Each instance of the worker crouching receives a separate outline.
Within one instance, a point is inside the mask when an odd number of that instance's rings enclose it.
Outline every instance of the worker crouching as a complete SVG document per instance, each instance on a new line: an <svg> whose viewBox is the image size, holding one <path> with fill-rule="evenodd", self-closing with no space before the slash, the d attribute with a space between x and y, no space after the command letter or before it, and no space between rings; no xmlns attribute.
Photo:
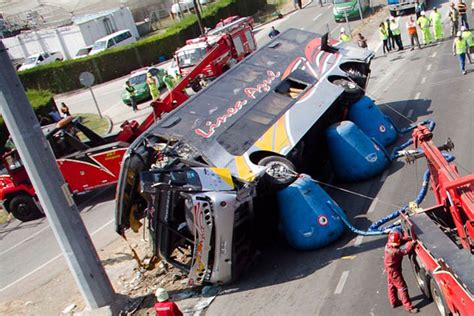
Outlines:
<svg viewBox="0 0 474 316"><path fill-rule="evenodd" d="M402 274L402 263L403 257L413 251L415 244L413 241L408 241L408 238L402 238L401 234L397 229L390 232L388 237L388 241L385 247L384 265L387 276L389 301L393 308L402 305L409 313L417 313L419 312L418 308L413 307L412 303L409 296L407 286ZM401 246L402 242L406 242L404 247Z"/></svg>
<svg viewBox="0 0 474 316"><path fill-rule="evenodd" d="M154 305L154 309L155 311L157 316L183 316L182 312L181 312L176 304L170 300L168 292L163 288L158 288L155 293L156 298L158 302Z"/></svg>

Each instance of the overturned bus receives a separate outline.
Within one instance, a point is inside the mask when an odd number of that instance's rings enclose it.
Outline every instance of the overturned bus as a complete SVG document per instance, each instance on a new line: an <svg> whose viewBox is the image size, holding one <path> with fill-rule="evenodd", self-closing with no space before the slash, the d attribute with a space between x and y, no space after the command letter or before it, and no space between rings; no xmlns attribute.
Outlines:
<svg viewBox="0 0 474 316"><path fill-rule="evenodd" d="M270 204L265 200L272 197L271 192L292 183L297 173L302 171L314 175L324 169L328 158L323 132L328 126L343 119L348 107L363 95L368 80L373 52L348 43L337 42L310 32L290 29L228 71L209 86L155 124L132 143L124 158L117 190L116 218L117 232L123 235L128 228L139 229L140 221L144 217L151 235L155 255L188 273L190 283L227 283L236 278L244 267L253 250L252 243L257 228L256 221Z"/></svg>

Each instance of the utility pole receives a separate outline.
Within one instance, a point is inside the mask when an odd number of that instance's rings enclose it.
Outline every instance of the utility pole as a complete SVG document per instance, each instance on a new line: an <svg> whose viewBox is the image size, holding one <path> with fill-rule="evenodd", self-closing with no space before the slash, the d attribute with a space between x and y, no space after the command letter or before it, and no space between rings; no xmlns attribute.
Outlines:
<svg viewBox="0 0 474 316"><path fill-rule="evenodd" d="M27 98L22 85L9 59L7 51L2 41L0 39L0 64L3 68L0 72L0 110L19 153L22 161L30 178L45 212L50 226L59 244L68 265L89 310L97 309L108 306L113 309L116 295L102 265L70 192L59 170L48 142L43 134L39 123Z"/></svg>
<svg viewBox="0 0 474 316"><path fill-rule="evenodd" d="M202 23L201 14L199 10L199 6L197 4L197 0L193 0L194 8L196 13L199 26L201 34L202 36L204 33L204 29Z"/></svg>

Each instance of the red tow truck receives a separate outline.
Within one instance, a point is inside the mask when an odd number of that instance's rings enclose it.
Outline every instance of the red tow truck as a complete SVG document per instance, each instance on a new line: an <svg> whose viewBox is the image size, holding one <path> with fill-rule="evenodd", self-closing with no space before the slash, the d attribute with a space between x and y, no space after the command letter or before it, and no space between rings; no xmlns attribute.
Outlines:
<svg viewBox="0 0 474 316"><path fill-rule="evenodd" d="M153 111L141 124L136 121L125 121L121 126L121 131L116 135L101 137L83 125L76 119L71 118L56 125L50 125L42 128L57 159L58 166L69 186L71 193L80 193L108 185L112 185L117 183L123 156L130 144L164 114L171 111L179 106L190 97L186 92L186 87L191 86L193 90L197 92L202 88L200 79L202 71L222 54L222 47L229 47L226 41L220 41L210 49L198 63L184 77L172 90L166 93L159 99L151 103ZM43 216L43 211L17 151L13 149L5 154L2 158L8 174L0 176L0 200L6 210L22 221L29 221ZM88 140L82 141L71 131L75 129L83 133Z"/></svg>
<svg viewBox="0 0 474 316"><path fill-rule="evenodd" d="M474 174L464 176L460 175L455 164L449 162L439 149L450 149L454 147L450 141L438 149L432 141L432 134L426 127L420 126L413 131L414 145L422 149L423 154L407 155L409 162L421 157L426 157L430 173L431 187L436 199L437 205L426 209L417 208L414 212L403 214L402 227L407 234L417 241L415 252L411 259L417 282L424 295L435 302L441 315L474 315L474 258L473 254L474 244Z"/></svg>
<svg viewBox="0 0 474 316"><path fill-rule="evenodd" d="M202 71L202 75L207 79L214 79L256 50L256 42L253 33L253 23L254 21L252 17L243 17L233 16L219 22L215 28L208 31L203 36L193 39L188 40L185 46L179 49L175 52L174 57L180 73L183 76L187 75L193 67L197 65L206 54L217 47L219 52L214 60L205 67Z"/></svg>

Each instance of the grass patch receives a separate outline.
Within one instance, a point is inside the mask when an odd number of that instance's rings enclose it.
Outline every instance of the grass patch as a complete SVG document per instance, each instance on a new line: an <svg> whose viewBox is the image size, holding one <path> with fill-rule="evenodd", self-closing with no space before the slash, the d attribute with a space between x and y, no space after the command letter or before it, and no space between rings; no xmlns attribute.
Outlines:
<svg viewBox="0 0 474 316"><path fill-rule="evenodd" d="M9 213L5 210L4 209L0 209L0 224L3 224L7 222L11 219L11 217L10 213Z"/></svg>
<svg viewBox="0 0 474 316"><path fill-rule="evenodd" d="M110 122L107 118L103 117L102 120L98 115L87 113L82 113L74 115L81 118L81 123L98 134L99 135L104 136L109 132L110 126ZM82 133L78 133L79 138L84 141L85 137Z"/></svg>

